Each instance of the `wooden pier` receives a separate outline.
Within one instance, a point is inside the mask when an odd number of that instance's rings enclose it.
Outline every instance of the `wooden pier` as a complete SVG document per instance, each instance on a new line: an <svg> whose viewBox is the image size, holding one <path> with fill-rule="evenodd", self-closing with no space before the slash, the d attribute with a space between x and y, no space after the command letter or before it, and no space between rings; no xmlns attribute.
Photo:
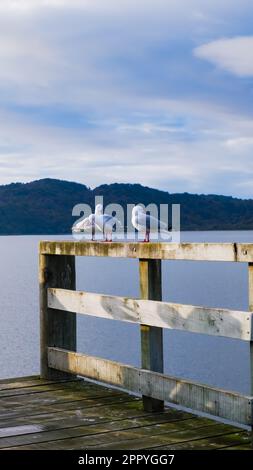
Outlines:
<svg viewBox="0 0 253 470"><path fill-rule="evenodd" d="M192 414L167 408L162 412L153 413L144 411L141 399L119 391L82 381L45 380L38 377L19 378L0 382L0 450L52 450L79 449L99 450L112 449L151 449L155 450L166 449L176 450L183 449L239 449L250 450L250 438L247 432L232 426L224 425L211 420L197 417Z"/></svg>
<svg viewBox="0 0 253 470"><path fill-rule="evenodd" d="M170 243L146 243L60 242L42 241L40 245L40 308L41 342L41 376L0 381L0 449L166 449L251 450L251 436L253 417L253 244L213 243L174 244ZM248 341L251 369L251 389L247 396L163 374L163 331L167 328ZM249 308L247 312L162 302L162 260L183 260L243 262L248 264L249 280ZM136 323L140 325L142 365L140 369L124 364L83 354L76 352L76 314ZM139 259L140 285L140 299L134 299L76 291L75 256L106 256ZM173 408L173 404L189 409L189 412ZM215 420L234 422L233 426ZM208 417L198 416L198 412L207 413Z"/></svg>

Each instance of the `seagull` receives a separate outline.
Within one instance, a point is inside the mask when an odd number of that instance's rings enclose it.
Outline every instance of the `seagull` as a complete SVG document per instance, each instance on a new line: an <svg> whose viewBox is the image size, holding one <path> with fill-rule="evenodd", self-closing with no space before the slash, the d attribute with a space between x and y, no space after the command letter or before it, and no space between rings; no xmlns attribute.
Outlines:
<svg viewBox="0 0 253 470"><path fill-rule="evenodd" d="M114 227L116 223L121 227L122 225L120 221L115 217L111 215L103 213L103 208L102 204L98 204L95 209L94 220L95 225L100 231L104 233L105 237L105 241L111 242L112 240L112 235L113 227Z"/></svg>
<svg viewBox="0 0 253 470"><path fill-rule="evenodd" d="M80 233L92 231L92 241L96 240L95 239L94 237L95 233L95 214L90 214L90 216L85 218L78 222L73 225L72 229L72 233Z"/></svg>
<svg viewBox="0 0 253 470"><path fill-rule="evenodd" d="M121 222L113 216L103 213L103 208L102 204L98 204L95 209L95 213L90 214L89 216L77 223L73 225L72 230L73 233L80 233L92 230L92 241L96 240L95 239L95 233L96 229L105 234L105 241L112 242L112 233L114 225L117 223L122 226Z"/></svg>
<svg viewBox="0 0 253 470"><path fill-rule="evenodd" d="M167 224L152 216L147 214L142 206L138 205L133 208L132 213L132 224L134 228L141 232L145 232L145 237L144 242L150 242L150 232L155 232L159 231L167 234L171 228L167 226Z"/></svg>

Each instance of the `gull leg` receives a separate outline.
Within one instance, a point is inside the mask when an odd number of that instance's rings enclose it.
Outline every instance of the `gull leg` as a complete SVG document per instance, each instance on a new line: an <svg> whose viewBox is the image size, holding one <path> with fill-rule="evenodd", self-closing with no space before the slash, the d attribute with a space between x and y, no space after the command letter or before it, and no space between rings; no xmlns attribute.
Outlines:
<svg viewBox="0 0 253 470"><path fill-rule="evenodd" d="M112 233L110 233L110 231L108 227L106 227L104 232L105 236L105 241L107 242L111 242L112 240Z"/></svg>
<svg viewBox="0 0 253 470"><path fill-rule="evenodd" d="M92 227L92 239L90 240L95 241L95 227Z"/></svg>
<svg viewBox="0 0 253 470"><path fill-rule="evenodd" d="M150 232L148 231L146 231L144 241L143 239L144 244L145 242L149 242L150 240Z"/></svg>

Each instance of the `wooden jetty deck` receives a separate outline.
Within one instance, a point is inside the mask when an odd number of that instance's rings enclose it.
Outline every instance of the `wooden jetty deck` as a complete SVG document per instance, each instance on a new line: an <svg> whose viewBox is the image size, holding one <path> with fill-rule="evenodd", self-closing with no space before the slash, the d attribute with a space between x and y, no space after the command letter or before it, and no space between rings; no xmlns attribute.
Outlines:
<svg viewBox="0 0 253 470"><path fill-rule="evenodd" d="M251 450L253 418L253 244L221 243L144 243L62 242L42 241L40 245L40 310L41 376L0 381L0 449L7 449L183 449L238 449ZM246 341L249 347L251 385L248 396L184 379L165 375L163 367L163 329L173 329ZM238 311L199 306L176 304L162 301L162 263L166 260L176 260L242 262L247 264L249 287L248 311ZM141 358L141 369L136 367L76 352L76 314L134 323L140 326ZM139 259L140 295L138 299L76 291L76 279L75 256L100 256ZM200 417L199 412L208 414L208 418ZM171 404L179 406L181 410L174 409ZM228 420L236 425L224 424ZM191 410L186 413L182 408Z"/></svg>
<svg viewBox="0 0 253 470"><path fill-rule="evenodd" d="M249 432L204 418L170 408L165 408L163 412L144 412L141 399L117 390L84 381L43 380L38 377L28 377L16 379L0 381L0 450L66 450L77 449L102 450L106 449L137 450L145 449L160 450L164 449L179 450L205 450L230 449L251 450Z"/></svg>

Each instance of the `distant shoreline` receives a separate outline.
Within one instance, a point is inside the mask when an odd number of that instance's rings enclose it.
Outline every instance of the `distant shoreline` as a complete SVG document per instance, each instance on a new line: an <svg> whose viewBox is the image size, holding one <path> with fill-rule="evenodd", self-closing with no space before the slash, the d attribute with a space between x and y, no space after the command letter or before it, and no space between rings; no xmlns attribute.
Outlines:
<svg viewBox="0 0 253 470"><path fill-rule="evenodd" d="M244 200L228 196L212 195L202 195L186 193L171 193L136 184L125 184L117 183L99 186L93 190L84 185L65 181L47 178L24 184L13 184L5 186L0 186L0 233L5 236L14 235L38 235L42 233L50 235L62 235L71 232L71 228L76 219L72 215L73 208L79 204L87 204L92 211L96 202L96 198L103 198L104 209L109 204L119 204L126 217L128 206L133 206L140 203L146 207L150 204L154 204L158 210L161 205L166 205L168 210L168 224L172 223L172 205L180 205L181 217L181 232L190 231L194 232L203 231L246 231L253 230L253 199ZM127 224L126 218L123 223Z"/></svg>

